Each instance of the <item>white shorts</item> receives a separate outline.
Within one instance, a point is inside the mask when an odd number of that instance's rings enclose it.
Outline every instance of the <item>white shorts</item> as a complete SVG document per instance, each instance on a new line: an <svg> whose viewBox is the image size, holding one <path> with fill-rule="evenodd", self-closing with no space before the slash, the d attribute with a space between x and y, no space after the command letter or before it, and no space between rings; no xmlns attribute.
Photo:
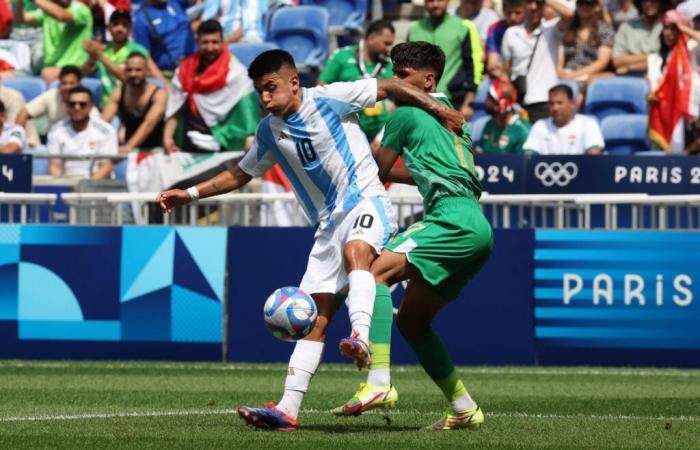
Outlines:
<svg viewBox="0 0 700 450"><path fill-rule="evenodd" d="M363 200L345 215L338 219L336 226L329 230L319 230L315 237L315 242L310 253L306 271L301 281L300 288L309 294L318 293L337 293L342 291L348 283L343 257L343 251L346 244L353 240L362 240L371 246L378 256L390 238L397 230L396 219L392 204L386 197L372 197Z"/></svg>

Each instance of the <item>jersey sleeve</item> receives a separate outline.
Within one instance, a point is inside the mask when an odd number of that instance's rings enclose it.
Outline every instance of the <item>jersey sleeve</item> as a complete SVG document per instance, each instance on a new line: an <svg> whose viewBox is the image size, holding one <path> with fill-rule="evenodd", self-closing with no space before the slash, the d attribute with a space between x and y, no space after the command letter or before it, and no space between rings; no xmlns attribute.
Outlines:
<svg viewBox="0 0 700 450"><path fill-rule="evenodd" d="M47 137L47 150L50 155L61 155L61 147L60 128L61 121L52 127L49 131Z"/></svg>
<svg viewBox="0 0 700 450"><path fill-rule="evenodd" d="M92 12L88 7L83 4L79 3L75 3L69 7L69 10L73 16L73 23L81 26L85 26L91 23L92 19Z"/></svg>
<svg viewBox="0 0 700 450"><path fill-rule="evenodd" d="M583 136L584 142L584 151L587 152L595 148L600 148L601 150L605 148L605 145L601 130L596 120L592 118L584 116L586 120L585 127L585 132Z"/></svg>
<svg viewBox="0 0 700 450"><path fill-rule="evenodd" d="M403 153L403 149L406 139L409 135L411 130L414 126L414 119L412 110L407 107L399 107L393 114L385 126L384 133L381 143L382 147L391 149L400 155Z"/></svg>
<svg viewBox="0 0 700 450"><path fill-rule="evenodd" d="M544 120L540 120L533 126L527 139L523 145L523 151L528 152L541 154L543 149L544 134L546 133Z"/></svg>
<svg viewBox="0 0 700 450"><path fill-rule="evenodd" d="M321 97L328 97L345 103L349 105L353 111L355 111L366 108L374 107L377 101L377 80L373 78L349 82L341 82L333 83L315 88L315 95Z"/></svg>
<svg viewBox="0 0 700 450"><path fill-rule="evenodd" d="M52 96L54 92L48 91L31 100L25 106L26 110L32 118L36 118L43 115L47 114L48 110L48 106L51 101Z"/></svg>
<svg viewBox="0 0 700 450"><path fill-rule="evenodd" d="M259 132L258 132L251 148L244 156L238 164L240 169L247 174L253 177L260 177L276 163L276 161L270 150L259 137Z"/></svg>
<svg viewBox="0 0 700 450"><path fill-rule="evenodd" d="M8 142L17 143L22 151L26 146L26 136L25 132L23 128L18 126L14 126L11 130L8 137Z"/></svg>

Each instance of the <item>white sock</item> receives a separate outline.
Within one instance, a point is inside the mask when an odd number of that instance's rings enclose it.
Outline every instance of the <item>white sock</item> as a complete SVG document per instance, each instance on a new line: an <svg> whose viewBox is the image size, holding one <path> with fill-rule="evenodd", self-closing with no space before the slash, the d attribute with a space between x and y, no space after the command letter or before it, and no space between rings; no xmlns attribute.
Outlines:
<svg viewBox="0 0 700 450"><path fill-rule="evenodd" d="M378 386L386 386L391 384L390 368L379 368L377 369L369 369L368 374L367 380L367 384Z"/></svg>
<svg viewBox="0 0 700 450"><path fill-rule="evenodd" d="M294 418L298 416L299 409L304 396L308 388L310 381L318 367L320 363L324 347L324 343L315 341L301 340L296 343L295 348L290 358L283 397L276 406L287 415Z"/></svg>
<svg viewBox="0 0 700 450"><path fill-rule="evenodd" d="M450 402L452 408L455 412L459 413L474 409L478 406L467 392L465 395L457 399Z"/></svg>
<svg viewBox="0 0 700 450"><path fill-rule="evenodd" d="M361 270L354 270L348 274L349 288L349 293L346 303L348 307L349 316L351 324L353 330L358 332L360 339L369 344L369 333L373 310L376 292L376 286L374 278L369 271Z"/></svg>

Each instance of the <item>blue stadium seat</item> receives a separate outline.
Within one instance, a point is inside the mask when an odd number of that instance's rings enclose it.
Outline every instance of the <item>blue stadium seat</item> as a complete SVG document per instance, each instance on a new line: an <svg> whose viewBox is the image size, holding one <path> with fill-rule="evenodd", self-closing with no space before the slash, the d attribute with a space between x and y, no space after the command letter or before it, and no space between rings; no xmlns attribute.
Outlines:
<svg viewBox="0 0 700 450"><path fill-rule="evenodd" d="M484 79L481 83L478 91L475 97L473 104L474 113L471 122L474 122L481 117L488 116L488 113L486 112L484 103L490 87L491 81L490 79ZM456 104L455 107L459 107Z"/></svg>
<svg viewBox="0 0 700 450"><path fill-rule="evenodd" d="M275 43L278 47L287 50L294 58L297 65L311 67L320 67L325 61L328 55L328 37L329 13L325 8L314 6L281 7L273 15L270 21L268 40Z"/></svg>
<svg viewBox="0 0 700 450"><path fill-rule="evenodd" d="M93 101L94 105L100 107L101 105L102 91L103 89L101 80L99 79L87 77L83 77L81 80L81 85L82 85L91 91ZM49 89L54 89L59 87L59 82L60 81L56 80L49 85Z"/></svg>
<svg viewBox="0 0 700 450"><path fill-rule="evenodd" d="M113 167L113 172L115 179L125 180L126 178L126 174L128 161L127 160L123 160L118 162L115 161Z"/></svg>
<svg viewBox="0 0 700 450"><path fill-rule="evenodd" d="M257 56L266 51L278 48L274 43L264 42L262 43L236 43L229 45L229 50L245 67L249 67L252 62Z"/></svg>
<svg viewBox="0 0 700 450"><path fill-rule="evenodd" d="M627 155L643 151L647 151L651 148L647 138L648 132L648 116L644 114L619 114L606 116L601 122L601 128L607 152L614 155Z"/></svg>
<svg viewBox="0 0 700 450"><path fill-rule="evenodd" d="M617 114L647 114L647 101L646 97L649 90L648 82L646 80L634 77L615 77L594 81L589 87L587 91L585 103L584 112L596 116L600 122L607 116Z"/></svg>
<svg viewBox="0 0 700 450"><path fill-rule="evenodd" d="M6 87L14 89L20 92L23 96L26 102L29 102L46 91L46 83L40 77L19 77L17 78L11 78L3 80L1 84Z"/></svg>
<svg viewBox="0 0 700 450"><path fill-rule="evenodd" d="M332 27L337 27L349 30L363 30L367 13L367 0L302 0L299 4L306 5L315 5L327 9L330 14L329 25Z"/></svg>
<svg viewBox="0 0 700 450"><path fill-rule="evenodd" d="M492 118L487 115L485 115L471 121L469 125L471 130L472 140L475 145L479 145L481 140L486 123Z"/></svg>

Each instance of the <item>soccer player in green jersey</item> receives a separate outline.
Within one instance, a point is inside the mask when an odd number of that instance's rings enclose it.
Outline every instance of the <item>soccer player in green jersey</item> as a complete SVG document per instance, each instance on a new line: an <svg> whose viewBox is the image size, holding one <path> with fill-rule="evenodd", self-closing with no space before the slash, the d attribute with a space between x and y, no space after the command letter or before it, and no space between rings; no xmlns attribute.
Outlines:
<svg viewBox="0 0 700 450"><path fill-rule="evenodd" d="M405 280L409 280L397 317L398 329L414 350L423 368L442 391L450 404L443 417L431 427L437 430L479 427L484 421L484 415L468 393L456 372L445 345L430 326L435 315L456 298L464 286L482 267L490 255L493 243L492 228L478 206L481 186L474 169L472 142L467 132L462 138L444 128L437 118L414 107L400 106L388 122L378 158L380 179L416 184L424 199L425 219L414 224L391 240L370 268L378 284L390 285ZM428 92L434 92L444 67L444 53L436 46L423 41L397 45L391 52L395 75L399 78ZM391 169L399 154L403 159L406 169ZM450 103L443 95L435 95L436 99Z"/></svg>

